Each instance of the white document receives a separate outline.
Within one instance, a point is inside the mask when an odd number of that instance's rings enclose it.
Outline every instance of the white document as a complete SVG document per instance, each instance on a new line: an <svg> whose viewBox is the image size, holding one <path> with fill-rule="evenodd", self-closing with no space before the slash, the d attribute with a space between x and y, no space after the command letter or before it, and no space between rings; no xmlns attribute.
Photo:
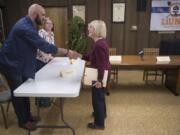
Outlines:
<svg viewBox="0 0 180 135"><path fill-rule="evenodd" d="M66 77L73 76L75 72L75 69L71 68L66 68L68 69L61 69L59 75L61 77Z"/></svg>
<svg viewBox="0 0 180 135"><path fill-rule="evenodd" d="M156 59L157 59L157 63L169 63L170 61L170 57L168 56L157 56Z"/></svg>
<svg viewBox="0 0 180 135"><path fill-rule="evenodd" d="M111 64L116 63L121 63L122 59L122 56L118 55L113 55L109 57L110 62Z"/></svg>
<svg viewBox="0 0 180 135"><path fill-rule="evenodd" d="M98 72L97 69L93 68L87 68L86 66L85 70L83 82L85 85L90 85L91 86L92 85L92 81L97 81L98 76ZM108 70L105 70L104 72L103 81L102 79L103 85L103 87L106 87L107 83L108 75Z"/></svg>

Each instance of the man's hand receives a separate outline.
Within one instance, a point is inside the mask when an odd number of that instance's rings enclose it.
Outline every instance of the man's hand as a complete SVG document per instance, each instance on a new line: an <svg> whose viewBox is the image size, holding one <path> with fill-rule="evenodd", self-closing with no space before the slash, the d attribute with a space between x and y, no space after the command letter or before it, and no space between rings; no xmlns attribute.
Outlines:
<svg viewBox="0 0 180 135"><path fill-rule="evenodd" d="M72 59L82 58L82 55L81 54L76 52L76 51L69 50L68 56L71 60Z"/></svg>
<svg viewBox="0 0 180 135"><path fill-rule="evenodd" d="M58 48L58 54L67 56L71 59L83 58L81 57L83 56L79 53L75 51L62 48Z"/></svg>
<svg viewBox="0 0 180 135"><path fill-rule="evenodd" d="M68 53L68 49L60 48L58 48L58 55L67 55Z"/></svg>
<svg viewBox="0 0 180 135"><path fill-rule="evenodd" d="M71 59L75 59L74 56L74 51L70 50L69 49L67 56Z"/></svg>

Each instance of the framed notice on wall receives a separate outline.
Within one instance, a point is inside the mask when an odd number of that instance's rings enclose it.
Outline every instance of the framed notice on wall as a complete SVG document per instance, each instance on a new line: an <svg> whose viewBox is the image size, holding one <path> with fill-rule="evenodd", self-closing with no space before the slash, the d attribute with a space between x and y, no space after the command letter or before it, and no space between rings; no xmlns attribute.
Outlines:
<svg viewBox="0 0 180 135"><path fill-rule="evenodd" d="M124 22L125 20L125 3L113 3L112 6L112 22L116 23L120 22Z"/></svg>
<svg viewBox="0 0 180 135"><path fill-rule="evenodd" d="M83 5L73 5L73 18L74 16L78 16L81 17L85 22L85 6Z"/></svg>

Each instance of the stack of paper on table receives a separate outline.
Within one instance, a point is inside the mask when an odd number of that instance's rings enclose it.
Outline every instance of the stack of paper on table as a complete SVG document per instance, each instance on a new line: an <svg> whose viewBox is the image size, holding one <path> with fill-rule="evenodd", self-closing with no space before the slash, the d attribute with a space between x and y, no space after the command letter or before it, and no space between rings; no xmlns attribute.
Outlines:
<svg viewBox="0 0 180 135"><path fill-rule="evenodd" d="M71 68L68 68L66 69L61 69L60 72L60 77L65 77L74 75L75 70L74 72L75 69Z"/></svg>
<svg viewBox="0 0 180 135"><path fill-rule="evenodd" d="M74 64L78 61L75 59L69 59L70 63L70 64Z"/></svg>
<svg viewBox="0 0 180 135"><path fill-rule="evenodd" d="M66 65L61 65L60 74L59 73L60 77L71 77L77 73L77 71L76 73L79 64L81 60L82 59L77 58L79 59L68 59Z"/></svg>
<svg viewBox="0 0 180 135"><path fill-rule="evenodd" d="M113 55L109 57L110 62L111 64L116 63L121 63L122 59L122 56L118 55Z"/></svg>
<svg viewBox="0 0 180 135"><path fill-rule="evenodd" d="M98 72L97 69L93 68L87 68L86 66L85 70L83 82L85 85L89 85L92 86L92 82L95 81L97 81L98 76ZM104 76L102 81L103 85L103 87L106 87L107 83L108 75L108 70L105 70L104 72Z"/></svg>
<svg viewBox="0 0 180 135"><path fill-rule="evenodd" d="M156 58L157 60L157 64L163 64L164 63L165 64L170 62L170 57L168 56L157 56Z"/></svg>

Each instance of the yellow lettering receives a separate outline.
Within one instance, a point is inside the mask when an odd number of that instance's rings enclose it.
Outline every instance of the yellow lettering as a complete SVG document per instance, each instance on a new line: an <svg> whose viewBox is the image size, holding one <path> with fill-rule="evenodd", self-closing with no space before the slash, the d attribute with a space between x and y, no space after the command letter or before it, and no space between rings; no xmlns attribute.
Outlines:
<svg viewBox="0 0 180 135"><path fill-rule="evenodd" d="M170 18L164 19L165 18L161 19L161 25L179 25L180 23L180 18Z"/></svg>
<svg viewBox="0 0 180 135"><path fill-rule="evenodd" d="M169 18L168 20L168 24L171 25L173 25L174 19L173 18Z"/></svg>
<svg viewBox="0 0 180 135"><path fill-rule="evenodd" d="M175 22L176 26L178 24L180 24L180 18L175 18Z"/></svg>

